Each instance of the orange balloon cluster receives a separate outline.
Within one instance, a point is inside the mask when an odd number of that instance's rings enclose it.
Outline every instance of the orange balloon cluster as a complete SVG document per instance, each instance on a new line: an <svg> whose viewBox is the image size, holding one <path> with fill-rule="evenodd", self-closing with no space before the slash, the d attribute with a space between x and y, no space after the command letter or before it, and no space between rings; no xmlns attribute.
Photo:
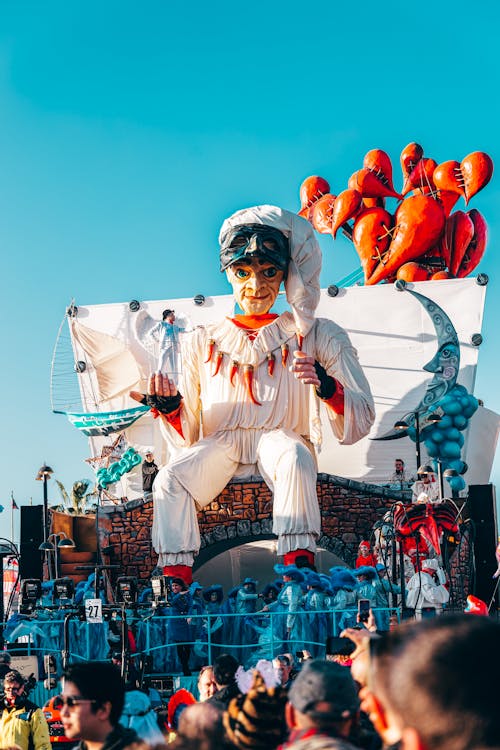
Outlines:
<svg viewBox="0 0 500 750"><path fill-rule="evenodd" d="M309 220L317 231L335 237L340 228L351 238L360 258L367 285L398 279L414 281L465 277L478 265L485 251L487 240L487 226L483 216L475 209L450 213L459 199L463 198L466 205L490 180L493 173L493 161L485 152L473 152L460 161L447 161L440 164L424 155L423 147L412 142L402 152L400 158L404 186L399 193L394 189L392 164L389 155L380 149L373 149L365 155L362 168L355 172L348 181L348 187L337 195L331 194L329 183L320 176L309 176L300 186L301 216ZM395 199L398 205L392 214L386 207L386 199Z"/></svg>

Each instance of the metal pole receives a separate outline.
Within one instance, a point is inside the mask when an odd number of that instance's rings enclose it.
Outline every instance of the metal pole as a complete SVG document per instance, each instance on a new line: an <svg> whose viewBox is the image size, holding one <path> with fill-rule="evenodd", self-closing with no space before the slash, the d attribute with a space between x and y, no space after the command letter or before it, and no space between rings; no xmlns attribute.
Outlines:
<svg viewBox="0 0 500 750"><path fill-rule="evenodd" d="M436 461L437 465L438 479L439 500L441 501L443 500L444 492L443 474L442 469L441 459L437 457Z"/></svg>
<svg viewBox="0 0 500 750"><path fill-rule="evenodd" d="M44 542L48 541L47 540L48 534L48 498L47 481L47 477L44 473L43 480L43 522L44 530L43 528L44 536Z"/></svg>
<svg viewBox="0 0 500 750"><path fill-rule="evenodd" d="M420 430L419 415L418 410L415 414L415 426L416 436L415 434L416 442L416 451L417 469L417 473L421 463L420 440Z"/></svg>

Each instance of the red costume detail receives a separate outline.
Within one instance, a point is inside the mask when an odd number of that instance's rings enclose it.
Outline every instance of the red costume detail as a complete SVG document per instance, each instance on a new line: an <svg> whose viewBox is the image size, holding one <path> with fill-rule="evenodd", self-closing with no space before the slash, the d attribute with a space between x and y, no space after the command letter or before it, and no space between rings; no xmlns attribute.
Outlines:
<svg viewBox="0 0 500 750"><path fill-rule="evenodd" d="M285 343L281 345L282 359L282 367L286 367L289 352L289 348L287 344Z"/></svg>
<svg viewBox="0 0 500 750"><path fill-rule="evenodd" d="M207 363L211 361L213 354L215 346L215 341L214 339L210 339L209 341L207 354L207 358L205 359L205 363Z"/></svg>
<svg viewBox="0 0 500 750"><path fill-rule="evenodd" d="M233 360L232 363L230 373L230 383L234 388L234 378L238 371L239 364L237 360Z"/></svg>
<svg viewBox="0 0 500 750"><path fill-rule="evenodd" d="M178 714L176 717L177 709L181 706L187 707L197 702L192 693L184 688L181 688L173 694L168 702L167 717L167 727L172 731L177 731Z"/></svg>
<svg viewBox="0 0 500 750"><path fill-rule="evenodd" d="M224 354L220 351L218 351L216 356L214 369L212 373L212 377L216 376L218 373L220 369L222 362Z"/></svg>
<svg viewBox="0 0 500 750"><path fill-rule="evenodd" d="M184 438L182 427L180 414L181 410L181 405L175 411L167 415L161 415L165 421L169 424L178 432L180 436Z"/></svg>
<svg viewBox="0 0 500 750"><path fill-rule="evenodd" d="M190 585L193 581L192 576L192 567L185 565L179 564L177 565L168 565L163 567L163 575L171 577L177 577L182 579L186 585Z"/></svg>
<svg viewBox="0 0 500 750"><path fill-rule="evenodd" d="M362 540L357 548L359 553L356 559L355 567L358 568L364 566L376 567L378 561L375 555L371 551L371 546L369 542L365 540ZM368 554L363 555L361 551L361 547L368 547Z"/></svg>
<svg viewBox="0 0 500 750"><path fill-rule="evenodd" d="M270 377L272 377L274 372L275 362L275 358L274 353L270 352L266 355L267 361L267 370Z"/></svg>
<svg viewBox="0 0 500 750"><path fill-rule="evenodd" d="M283 559L284 565L289 565L296 564L297 557L303 557L307 559L309 565L314 566L315 555L312 551L303 549L297 549L284 554Z"/></svg>
<svg viewBox="0 0 500 750"><path fill-rule="evenodd" d="M344 389L342 385L339 381L335 379L336 388L335 392L331 398L324 400L324 404L325 403L336 413L340 415L344 415Z"/></svg>
<svg viewBox="0 0 500 750"><path fill-rule="evenodd" d="M252 365L243 365L243 376L249 398L255 405L261 405L261 403L257 401L253 392L253 377L254 369Z"/></svg>
<svg viewBox="0 0 500 750"><path fill-rule="evenodd" d="M429 503L421 504L417 503L409 506L396 505L394 516L394 526L399 536L403 538L403 549L411 556L415 556L417 548L420 554L427 554L429 543L433 547L437 554L440 554L440 537L443 532L447 532L455 539L459 539L459 531L455 508L446 502L435 505Z"/></svg>

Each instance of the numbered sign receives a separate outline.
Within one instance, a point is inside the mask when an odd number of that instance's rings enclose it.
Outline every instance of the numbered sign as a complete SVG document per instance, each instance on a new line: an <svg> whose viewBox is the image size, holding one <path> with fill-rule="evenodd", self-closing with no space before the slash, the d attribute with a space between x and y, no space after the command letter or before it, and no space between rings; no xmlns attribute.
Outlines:
<svg viewBox="0 0 500 750"><path fill-rule="evenodd" d="M101 599L90 599L85 601L85 607L86 621L89 623L103 623L102 608L102 603Z"/></svg>

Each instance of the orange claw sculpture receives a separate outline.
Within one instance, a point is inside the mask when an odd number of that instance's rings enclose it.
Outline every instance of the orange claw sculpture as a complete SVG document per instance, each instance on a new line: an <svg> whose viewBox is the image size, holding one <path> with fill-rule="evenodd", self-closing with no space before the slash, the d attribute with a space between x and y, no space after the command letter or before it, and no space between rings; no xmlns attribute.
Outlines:
<svg viewBox="0 0 500 750"><path fill-rule="evenodd" d="M404 148L400 156L403 184L400 194L394 187L392 162L388 154L379 148L366 152L362 166L349 179L347 188L334 195L330 192L330 184L323 178L315 175L307 178L300 187L300 215L309 220L318 232L336 237L339 229L352 240L360 259L367 286L397 278L412 281L435 279L461 278L474 271L484 254L487 242L487 224L478 209L451 212L461 197L467 206L470 200L487 185L493 175L493 163L488 154L478 151L471 153L461 161L447 161L440 164L425 155L421 145L413 141ZM390 199L398 201L392 214L384 204Z"/></svg>

